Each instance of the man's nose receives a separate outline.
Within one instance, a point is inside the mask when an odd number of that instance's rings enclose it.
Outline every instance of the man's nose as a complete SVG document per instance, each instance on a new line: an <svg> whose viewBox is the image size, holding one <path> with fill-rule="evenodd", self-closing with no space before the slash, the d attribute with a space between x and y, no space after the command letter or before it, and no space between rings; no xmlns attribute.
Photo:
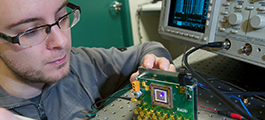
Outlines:
<svg viewBox="0 0 265 120"><path fill-rule="evenodd" d="M52 27L51 28L51 32L50 30L49 36L46 41L46 46L48 50L57 49L62 49L67 45L68 39L66 36L66 34L70 34L70 30L69 29L64 31L63 31L58 27L60 26L54 26Z"/></svg>

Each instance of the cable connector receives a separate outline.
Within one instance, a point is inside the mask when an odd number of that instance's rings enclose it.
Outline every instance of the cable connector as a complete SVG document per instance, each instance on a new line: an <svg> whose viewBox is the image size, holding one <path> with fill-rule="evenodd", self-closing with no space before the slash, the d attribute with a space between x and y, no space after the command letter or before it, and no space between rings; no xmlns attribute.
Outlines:
<svg viewBox="0 0 265 120"><path fill-rule="evenodd" d="M226 50L230 49L231 45L231 43L229 39L225 39L225 41L223 43L223 49L227 49Z"/></svg>
<svg viewBox="0 0 265 120"><path fill-rule="evenodd" d="M228 50L230 48L231 44L231 42L227 39L223 42L214 42L206 44L208 45L208 47L218 48L222 48Z"/></svg>
<svg viewBox="0 0 265 120"><path fill-rule="evenodd" d="M134 103L141 104L141 103L137 98L133 97L132 96L131 101Z"/></svg>
<svg viewBox="0 0 265 120"><path fill-rule="evenodd" d="M243 117L242 116L238 114L225 111L218 111L216 112L220 115L223 115L228 117L233 118L240 120L243 120Z"/></svg>
<svg viewBox="0 0 265 120"><path fill-rule="evenodd" d="M224 47L224 42L214 42L206 44L208 45L208 47L220 48Z"/></svg>

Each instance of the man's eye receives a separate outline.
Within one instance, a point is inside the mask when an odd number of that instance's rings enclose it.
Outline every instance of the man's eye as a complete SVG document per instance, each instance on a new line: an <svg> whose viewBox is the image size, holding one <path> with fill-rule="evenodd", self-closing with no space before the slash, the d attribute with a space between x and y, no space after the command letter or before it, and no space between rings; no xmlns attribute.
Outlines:
<svg viewBox="0 0 265 120"><path fill-rule="evenodd" d="M30 40L39 39L44 36L46 36L46 32L44 31L47 30L43 27L41 28L40 28L28 31L20 37L25 40Z"/></svg>
<svg viewBox="0 0 265 120"><path fill-rule="evenodd" d="M30 31L24 34L23 36L26 37L31 37L37 34L38 30L34 30Z"/></svg>
<svg viewBox="0 0 265 120"><path fill-rule="evenodd" d="M69 16L66 16L60 20L60 24L63 25L65 25L65 23L69 23Z"/></svg>

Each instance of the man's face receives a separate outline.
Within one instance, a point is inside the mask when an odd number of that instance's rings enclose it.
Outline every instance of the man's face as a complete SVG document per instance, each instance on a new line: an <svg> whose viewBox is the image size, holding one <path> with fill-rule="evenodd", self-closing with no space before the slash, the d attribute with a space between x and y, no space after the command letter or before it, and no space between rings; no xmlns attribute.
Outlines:
<svg viewBox="0 0 265 120"><path fill-rule="evenodd" d="M24 48L17 44L13 44L4 40L0 38L0 68L1 76L6 76L10 78L14 78L24 82L37 82L48 83L55 82L66 76L69 72L70 58L71 40L70 29L62 32L56 25L51 28L51 32L46 40L39 44L30 47ZM29 29L46 24L51 24L67 13L65 7L66 9L66 0L0 0L0 15L1 13L0 22L0 32L6 34L10 36L16 36L17 34Z"/></svg>

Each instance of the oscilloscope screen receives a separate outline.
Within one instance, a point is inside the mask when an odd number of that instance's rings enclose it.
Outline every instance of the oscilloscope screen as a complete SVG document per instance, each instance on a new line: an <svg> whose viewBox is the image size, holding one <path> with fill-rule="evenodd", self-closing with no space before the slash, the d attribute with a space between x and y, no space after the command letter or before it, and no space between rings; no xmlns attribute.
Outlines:
<svg viewBox="0 0 265 120"><path fill-rule="evenodd" d="M170 9L169 13L168 26L176 27L186 29L204 33L207 16L209 1L210 0L171 0Z"/></svg>

